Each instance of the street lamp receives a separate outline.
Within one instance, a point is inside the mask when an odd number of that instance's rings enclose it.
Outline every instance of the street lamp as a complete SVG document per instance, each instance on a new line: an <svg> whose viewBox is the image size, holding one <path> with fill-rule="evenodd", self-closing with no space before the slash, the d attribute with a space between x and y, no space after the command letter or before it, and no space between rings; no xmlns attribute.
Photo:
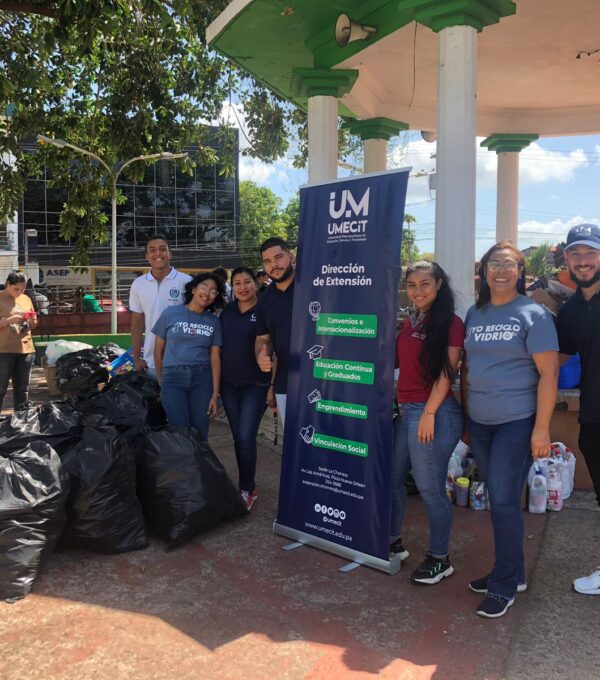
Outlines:
<svg viewBox="0 0 600 680"><path fill-rule="evenodd" d="M115 173L106 162L96 154L60 139L54 139L41 135L37 135L38 143L43 144L49 144L58 148L68 148L75 152L92 158L101 164L112 184L111 200L112 210L112 233L111 256L111 334L117 333L117 181L122 171L129 165L137 161L154 160L175 160L187 157L187 153L174 154L169 152L162 152L137 156L132 158L122 164Z"/></svg>

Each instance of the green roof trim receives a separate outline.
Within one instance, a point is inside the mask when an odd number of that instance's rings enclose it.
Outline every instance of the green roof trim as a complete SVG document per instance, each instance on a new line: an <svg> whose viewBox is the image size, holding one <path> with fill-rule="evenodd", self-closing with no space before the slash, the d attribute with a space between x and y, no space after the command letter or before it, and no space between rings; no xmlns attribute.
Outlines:
<svg viewBox="0 0 600 680"><path fill-rule="evenodd" d="M539 135L535 134L520 134L498 133L489 136L480 143L480 147L485 147L497 153L510 152L520 152L530 144L538 139Z"/></svg>
<svg viewBox="0 0 600 680"><path fill-rule="evenodd" d="M406 123L383 117L378 117L369 119L357 120L344 123L342 127L354 135L360 136L363 141L370 139L380 139L388 141L392 137L396 135L400 132L408 129L410 127Z"/></svg>
<svg viewBox="0 0 600 680"><path fill-rule="evenodd" d="M345 94L351 90L359 74L357 70L348 69L344 70L340 69L321 69L299 68L293 70L291 84L291 90L294 95L310 98L316 96L329 96L340 98Z"/></svg>
<svg viewBox="0 0 600 680"><path fill-rule="evenodd" d="M289 3L291 12L284 12L285 4L266 0L250 0L246 3L234 0L230 5L232 19L226 25L218 27L217 35L211 35L209 28L210 45L277 94L305 110L307 106L307 91L292 89L293 75L297 69L330 69L415 19L415 11L401 9L397 0L337 0L333 2L318 0L305 0L295 3ZM340 49L335 42L334 30L338 16L345 12L352 20L377 28L377 33L368 41L355 41ZM352 117L356 115L340 103L340 115ZM235 15L235 4L240 7Z"/></svg>
<svg viewBox="0 0 600 680"><path fill-rule="evenodd" d="M501 18L512 15L516 13L516 4L511 0L399 0L399 9L407 11L411 10L415 12L415 18L418 22L431 28L434 32L438 32L446 28L454 26L470 26L481 32L485 27L499 22Z"/></svg>

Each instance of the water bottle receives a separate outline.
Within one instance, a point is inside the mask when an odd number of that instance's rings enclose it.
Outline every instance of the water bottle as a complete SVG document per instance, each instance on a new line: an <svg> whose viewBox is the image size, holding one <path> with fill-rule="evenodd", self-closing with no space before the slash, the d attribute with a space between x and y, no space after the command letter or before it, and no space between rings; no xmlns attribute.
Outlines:
<svg viewBox="0 0 600 680"><path fill-rule="evenodd" d="M547 509L551 511L559 511L563 508L562 487L562 479L559 471L556 466L550 466L548 471L547 490Z"/></svg>
<svg viewBox="0 0 600 680"><path fill-rule="evenodd" d="M548 497L548 487L546 479L537 465L535 467L535 473L530 485L529 498L529 512L535 514L542 514L546 512L547 501Z"/></svg>

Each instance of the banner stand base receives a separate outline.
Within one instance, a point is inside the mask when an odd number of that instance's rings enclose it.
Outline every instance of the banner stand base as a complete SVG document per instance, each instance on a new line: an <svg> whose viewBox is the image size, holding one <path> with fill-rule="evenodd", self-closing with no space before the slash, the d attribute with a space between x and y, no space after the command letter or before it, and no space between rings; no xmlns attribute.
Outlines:
<svg viewBox="0 0 600 680"><path fill-rule="evenodd" d="M346 559L358 565L368 566L391 575L400 572L401 562L399 555L395 555L389 560L378 558L326 540L284 525L274 521L273 526L273 530L274 534L287 538L292 539L298 543L320 549ZM290 550L292 546L296 547L294 544L290 544Z"/></svg>

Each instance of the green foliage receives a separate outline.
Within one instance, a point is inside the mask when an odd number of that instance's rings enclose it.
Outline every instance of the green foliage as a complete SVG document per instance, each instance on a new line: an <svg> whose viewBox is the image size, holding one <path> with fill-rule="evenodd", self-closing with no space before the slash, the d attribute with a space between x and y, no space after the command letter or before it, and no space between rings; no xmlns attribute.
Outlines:
<svg viewBox="0 0 600 680"><path fill-rule="evenodd" d="M55 185L69 190L61 220L62 236L77 240L71 263L87 264L91 245L108 241L107 221L102 208L112 192L101 169L71 151L48 147L37 153L24 152L18 143L39 134L62 139L99 155L116 171L124 160L140 155L165 151L175 153L192 144L200 144L199 163L214 163L214 152L207 145L207 130L201 122L218 120L225 103L231 101L232 91L247 114L252 141L245 153L265 161L273 160L287 150L291 122L289 108L253 80L233 69L223 57L206 47L205 28L227 4L227 0L107 0L99 3L86 0L56 0L52 2L0 3L0 114L11 107L11 116L0 123L0 222L14 213L24 189L27 175L39 173L45 160ZM238 152L233 129L224 124L219 130L219 172L230 174ZM146 164L134 163L123 172L124 180L135 183L142 179Z"/></svg>
<svg viewBox="0 0 600 680"><path fill-rule="evenodd" d="M530 256L526 258L526 270L527 274L537 277L549 275L552 271L552 265L548 264L548 256L550 252L550 243L543 243L534 249Z"/></svg>
<svg viewBox="0 0 600 680"><path fill-rule="evenodd" d="M410 225L416 223L416 218L407 213L404 216L404 223L407 227L403 227L403 233L401 249L401 262L404 266L420 259L420 252L418 247L415 242L416 240L416 235L414 230L410 228Z"/></svg>

